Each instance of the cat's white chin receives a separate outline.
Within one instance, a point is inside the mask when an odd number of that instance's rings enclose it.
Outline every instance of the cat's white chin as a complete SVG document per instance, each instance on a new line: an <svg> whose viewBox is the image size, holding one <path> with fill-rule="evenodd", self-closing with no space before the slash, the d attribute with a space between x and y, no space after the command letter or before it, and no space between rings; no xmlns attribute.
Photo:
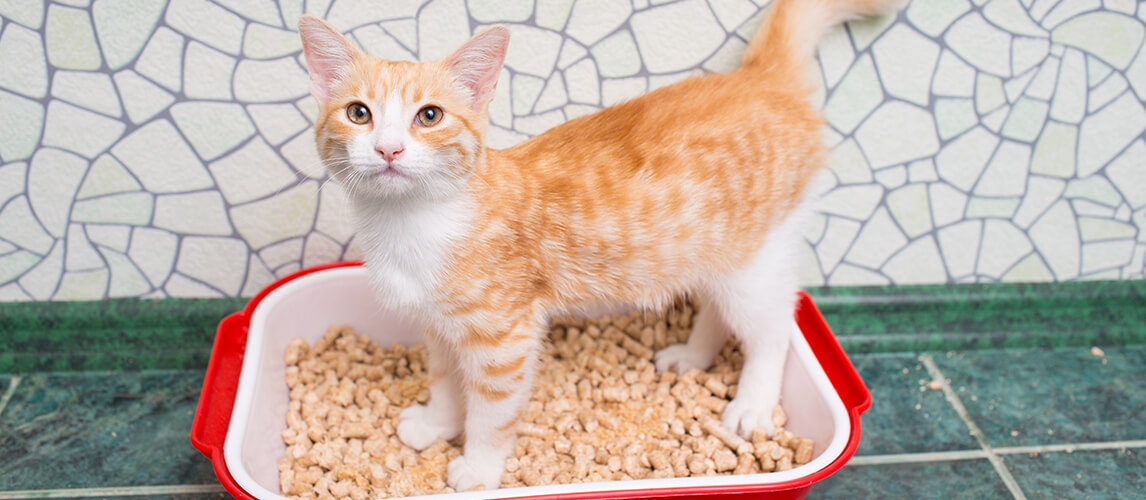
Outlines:
<svg viewBox="0 0 1146 500"><path fill-rule="evenodd" d="M395 189L402 190L409 189L413 184L411 177L399 167L383 167L374 169L367 175L373 184L380 186L383 189Z"/></svg>
<svg viewBox="0 0 1146 500"><path fill-rule="evenodd" d="M342 185L351 193L357 196L369 198L402 198L411 195L418 187L418 182L406 171L399 167L373 167L358 174L341 180Z"/></svg>

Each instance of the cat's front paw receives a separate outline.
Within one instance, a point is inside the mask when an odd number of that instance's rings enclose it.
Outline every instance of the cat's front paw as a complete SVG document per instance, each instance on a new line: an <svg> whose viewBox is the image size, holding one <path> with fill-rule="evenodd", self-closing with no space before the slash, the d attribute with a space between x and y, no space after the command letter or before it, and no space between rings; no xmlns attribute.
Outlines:
<svg viewBox="0 0 1146 500"><path fill-rule="evenodd" d="M405 444L417 450L423 450L438 439L449 440L460 434L461 428L457 424L443 423L442 419L430 414L426 406L421 404L414 404L402 411L399 416L399 423L397 429L398 436Z"/></svg>
<svg viewBox="0 0 1146 500"><path fill-rule="evenodd" d="M778 403L778 397L770 397L751 394L752 391L738 391L736 397L726 406L722 416L722 422L725 428L740 435L746 439L750 438L753 429L760 429L766 432L768 436L772 436L775 430L771 414Z"/></svg>
<svg viewBox="0 0 1146 500"><path fill-rule="evenodd" d="M460 455L448 463L447 482L455 491L467 491L477 489L489 490L499 488L501 481L501 477L504 470L504 459L482 460L469 460L466 455Z"/></svg>
<svg viewBox="0 0 1146 500"><path fill-rule="evenodd" d="M654 360L655 366L658 371L666 372L674 368L677 373L683 373L694 368L704 371L712 364L713 359L705 354L696 349L691 349L685 344L677 344L665 348L657 352L654 356Z"/></svg>

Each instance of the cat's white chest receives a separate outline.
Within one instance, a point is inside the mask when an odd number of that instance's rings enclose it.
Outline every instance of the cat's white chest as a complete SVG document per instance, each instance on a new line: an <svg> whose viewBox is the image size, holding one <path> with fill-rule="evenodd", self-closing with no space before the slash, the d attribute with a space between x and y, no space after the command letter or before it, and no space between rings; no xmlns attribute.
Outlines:
<svg viewBox="0 0 1146 500"><path fill-rule="evenodd" d="M436 300L439 283L450 265L454 252L453 248L466 234L472 216L466 205L459 201L411 206L401 205L363 204L357 207L359 212L359 230L372 283L380 301L384 306L424 314L432 314L437 311Z"/></svg>

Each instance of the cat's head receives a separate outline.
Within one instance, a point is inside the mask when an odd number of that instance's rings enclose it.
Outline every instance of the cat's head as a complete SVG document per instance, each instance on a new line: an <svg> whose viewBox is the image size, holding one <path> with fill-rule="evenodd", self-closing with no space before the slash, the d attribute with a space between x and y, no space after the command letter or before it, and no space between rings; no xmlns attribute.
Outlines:
<svg viewBox="0 0 1146 500"><path fill-rule="evenodd" d="M459 193L484 155L484 133L488 123L488 109L505 56L510 32L502 25L482 30L445 59L422 63L378 60L357 49L333 27L314 16L302 15L298 24L311 81L311 92L320 106L315 126L318 152L331 175L354 197L399 200L409 198L436 199Z"/></svg>

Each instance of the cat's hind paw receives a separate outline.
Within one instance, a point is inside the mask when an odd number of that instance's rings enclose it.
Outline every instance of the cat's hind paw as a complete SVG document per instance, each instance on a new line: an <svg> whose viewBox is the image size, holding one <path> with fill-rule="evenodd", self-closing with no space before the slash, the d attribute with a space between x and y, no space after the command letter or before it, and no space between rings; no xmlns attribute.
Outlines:
<svg viewBox="0 0 1146 500"><path fill-rule="evenodd" d="M479 489L489 490L499 488L501 481L501 477L504 470L504 460L469 460L466 455L461 455L450 461L448 465L447 478L448 485L458 492Z"/></svg>
<svg viewBox="0 0 1146 500"><path fill-rule="evenodd" d="M414 404L402 411L399 416L397 431L399 437L403 443L417 450L423 450L439 439L450 440L460 434L462 428L456 424L449 424L440 422L441 419L429 414L427 407L421 404Z"/></svg>
<svg viewBox="0 0 1146 500"><path fill-rule="evenodd" d="M722 416L722 422L725 428L747 439L750 438L753 429L760 429L766 432L768 436L772 436L775 430L772 418L772 410L778 403L778 398L757 398L740 393L726 406Z"/></svg>
<svg viewBox="0 0 1146 500"><path fill-rule="evenodd" d="M683 373L694 368L704 371L712 364L713 359L697 349L691 349L685 344L677 344L665 348L657 352L654 356L654 360L655 366L658 371L665 372L675 368L676 373Z"/></svg>

